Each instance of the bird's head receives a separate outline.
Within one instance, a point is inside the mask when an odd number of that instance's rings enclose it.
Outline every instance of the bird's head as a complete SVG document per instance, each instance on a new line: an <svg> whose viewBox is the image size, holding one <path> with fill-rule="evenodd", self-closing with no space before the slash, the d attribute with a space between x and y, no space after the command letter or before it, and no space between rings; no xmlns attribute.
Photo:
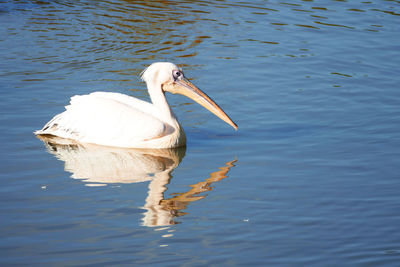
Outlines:
<svg viewBox="0 0 400 267"><path fill-rule="evenodd" d="M186 96L192 99L204 107L229 124L237 130L239 128L220 107L206 94L194 85L184 76L183 71L179 67L172 63L166 62L157 62L152 64L143 71L142 75L142 79L148 84L152 84L160 87L165 92L169 92L174 94L178 93Z"/></svg>

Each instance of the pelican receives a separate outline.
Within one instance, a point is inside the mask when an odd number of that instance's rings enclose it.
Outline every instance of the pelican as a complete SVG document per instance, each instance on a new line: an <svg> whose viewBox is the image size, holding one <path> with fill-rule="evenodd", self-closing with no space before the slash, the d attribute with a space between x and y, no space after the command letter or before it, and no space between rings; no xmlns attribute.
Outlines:
<svg viewBox="0 0 400 267"><path fill-rule="evenodd" d="M186 79L181 69L173 63L165 62L156 62L147 67L142 73L141 78L146 83L152 103L146 102L136 98L119 93L105 92L96 92L86 95L77 95L72 97L65 111L57 115L42 128L34 133L38 135L48 135L73 140L79 143L85 143L124 148L174 148L186 145L186 136L184 132L166 99L165 92L182 94L192 99L210 111L237 130L239 128L220 107L206 94Z"/></svg>

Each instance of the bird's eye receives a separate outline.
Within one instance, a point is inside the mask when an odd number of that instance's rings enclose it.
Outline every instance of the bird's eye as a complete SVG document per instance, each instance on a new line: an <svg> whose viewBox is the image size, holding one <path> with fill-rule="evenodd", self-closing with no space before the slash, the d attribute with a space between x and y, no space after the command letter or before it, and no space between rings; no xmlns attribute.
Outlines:
<svg viewBox="0 0 400 267"><path fill-rule="evenodd" d="M177 70L174 70L173 73L173 77L175 81L182 78L183 75L181 71Z"/></svg>

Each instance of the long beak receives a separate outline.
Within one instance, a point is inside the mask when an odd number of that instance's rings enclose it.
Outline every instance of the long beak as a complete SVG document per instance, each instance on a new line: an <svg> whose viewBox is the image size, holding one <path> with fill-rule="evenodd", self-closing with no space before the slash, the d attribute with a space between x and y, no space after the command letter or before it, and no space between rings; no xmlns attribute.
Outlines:
<svg viewBox="0 0 400 267"><path fill-rule="evenodd" d="M238 127L230 118L209 96L194 85L190 81L185 78L180 79L182 80L177 80L172 86L169 91L173 93L178 93L186 96L192 99L213 113L221 119L232 126L236 130L238 130Z"/></svg>

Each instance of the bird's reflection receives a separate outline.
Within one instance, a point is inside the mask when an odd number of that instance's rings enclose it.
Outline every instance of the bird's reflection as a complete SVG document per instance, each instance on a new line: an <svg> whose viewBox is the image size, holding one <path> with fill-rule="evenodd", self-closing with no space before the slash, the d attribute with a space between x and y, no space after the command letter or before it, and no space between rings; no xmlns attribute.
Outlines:
<svg viewBox="0 0 400 267"><path fill-rule="evenodd" d="M176 224L175 218L186 214L184 211L190 203L204 198L207 196L200 194L212 190L212 184L226 178L231 167L235 166L236 159L227 163L217 171L211 172L210 177L190 186L192 188L188 192L171 194L171 198L165 198L164 194L167 189L166 185L169 183L172 177L172 171L179 165L185 154L187 148L165 149L126 149L74 143L69 142L62 144L57 140L45 136L40 138L45 144L49 152L53 154L59 159L65 162L65 170L71 173L71 177L77 179L81 179L88 185L102 185L124 183L135 183L139 182L150 181L148 193L144 207L146 211L142 220L144 226L162 226Z"/></svg>

